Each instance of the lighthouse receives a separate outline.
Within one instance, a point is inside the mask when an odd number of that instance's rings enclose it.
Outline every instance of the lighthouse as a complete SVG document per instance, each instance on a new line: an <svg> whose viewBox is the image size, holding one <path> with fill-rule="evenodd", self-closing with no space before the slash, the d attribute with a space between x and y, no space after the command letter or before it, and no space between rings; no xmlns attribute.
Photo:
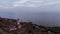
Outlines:
<svg viewBox="0 0 60 34"><path fill-rule="evenodd" d="M17 25L21 24L20 23L20 20L18 18L17 20Z"/></svg>
<svg viewBox="0 0 60 34"><path fill-rule="evenodd" d="M18 18L17 21L18 28L21 28L23 26L21 25L20 24L20 20Z"/></svg>

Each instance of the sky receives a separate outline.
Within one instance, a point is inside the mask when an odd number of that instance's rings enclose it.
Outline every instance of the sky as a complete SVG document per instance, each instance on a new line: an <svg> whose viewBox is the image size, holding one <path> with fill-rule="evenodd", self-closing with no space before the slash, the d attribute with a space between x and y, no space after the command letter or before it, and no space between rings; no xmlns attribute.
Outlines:
<svg viewBox="0 0 60 34"><path fill-rule="evenodd" d="M30 21L36 24L39 24L39 25L46 25L47 26L48 25L48 26L51 26L52 25L52 26L56 26L57 25L57 26L60 26L60 23L59 23L60 22L60 0L0 0L0 15L1 17L13 18L14 19L20 18L21 21ZM43 19L45 22L43 22ZM47 22L47 20L49 21ZM44 24L46 22L46 24ZM46 20L46 21L45 20ZM42 23L41 23L42 22ZM50 23L49 23L50 22Z"/></svg>
<svg viewBox="0 0 60 34"><path fill-rule="evenodd" d="M33 8L41 7L45 7L43 8L49 7L50 9L50 7L56 8L60 8L59 5L60 7L60 0L0 0L0 8L12 8L25 7L32 8L35 7ZM54 6L55 7L53 7L53 6Z"/></svg>

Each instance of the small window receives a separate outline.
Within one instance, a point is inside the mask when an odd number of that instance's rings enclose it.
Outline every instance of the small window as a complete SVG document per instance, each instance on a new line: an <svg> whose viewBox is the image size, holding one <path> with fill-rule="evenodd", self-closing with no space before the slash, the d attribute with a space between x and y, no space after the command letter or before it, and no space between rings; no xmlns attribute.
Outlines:
<svg viewBox="0 0 60 34"><path fill-rule="evenodd" d="M34 29L36 29L34 25L33 28Z"/></svg>

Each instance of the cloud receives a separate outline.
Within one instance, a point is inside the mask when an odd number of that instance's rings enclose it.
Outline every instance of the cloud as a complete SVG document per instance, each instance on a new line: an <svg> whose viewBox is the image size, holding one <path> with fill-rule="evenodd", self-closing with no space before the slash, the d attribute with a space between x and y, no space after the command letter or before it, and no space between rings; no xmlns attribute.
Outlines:
<svg viewBox="0 0 60 34"><path fill-rule="evenodd" d="M14 5L12 6L19 7L17 6L29 7L34 7L35 5L31 3L29 3L29 0L22 0L14 2Z"/></svg>
<svg viewBox="0 0 60 34"><path fill-rule="evenodd" d="M1 4L0 8L9 8L22 7L43 7L48 6L46 7L51 6L52 6L56 4L56 5L59 4L60 4L60 0L8 0L10 1L6 0L2 0L4 1L0 0L0 6Z"/></svg>
<svg viewBox="0 0 60 34"><path fill-rule="evenodd" d="M25 7L36 7L47 6L51 5L58 4L60 3L60 0L55 1L57 0L20 0L18 1L17 1L13 3L14 5L12 6L19 7L17 6L22 7L22 6Z"/></svg>
<svg viewBox="0 0 60 34"><path fill-rule="evenodd" d="M23 1L19 0L21 1L17 1L13 3L14 5L12 6L19 7L17 6L29 7L38 7L38 4L39 6L42 1L36 0L31 1L33 0L21 0Z"/></svg>
<svg viewBox="0 0 60 34"><path fill-rule="evenodd" d="M20 1L13 2L13 6L20 6L20 4L22 4L26 2L27 1L29 0L18 0Z"/></svg>

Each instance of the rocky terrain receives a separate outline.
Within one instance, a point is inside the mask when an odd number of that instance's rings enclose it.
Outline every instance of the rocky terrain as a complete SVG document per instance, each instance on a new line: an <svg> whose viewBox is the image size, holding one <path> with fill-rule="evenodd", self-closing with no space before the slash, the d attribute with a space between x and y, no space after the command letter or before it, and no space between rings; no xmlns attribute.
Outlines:
<svg viewBox="0 0 60 34"><path fill-rule="evenodd" d="M47 27L35 24L32 24L32 22L19 22L20 24L18 26L17 21L19 20L5 18L0 18L0 34L60 34L60 27ZM16 27L13 27L14 26Z"/></svg>

